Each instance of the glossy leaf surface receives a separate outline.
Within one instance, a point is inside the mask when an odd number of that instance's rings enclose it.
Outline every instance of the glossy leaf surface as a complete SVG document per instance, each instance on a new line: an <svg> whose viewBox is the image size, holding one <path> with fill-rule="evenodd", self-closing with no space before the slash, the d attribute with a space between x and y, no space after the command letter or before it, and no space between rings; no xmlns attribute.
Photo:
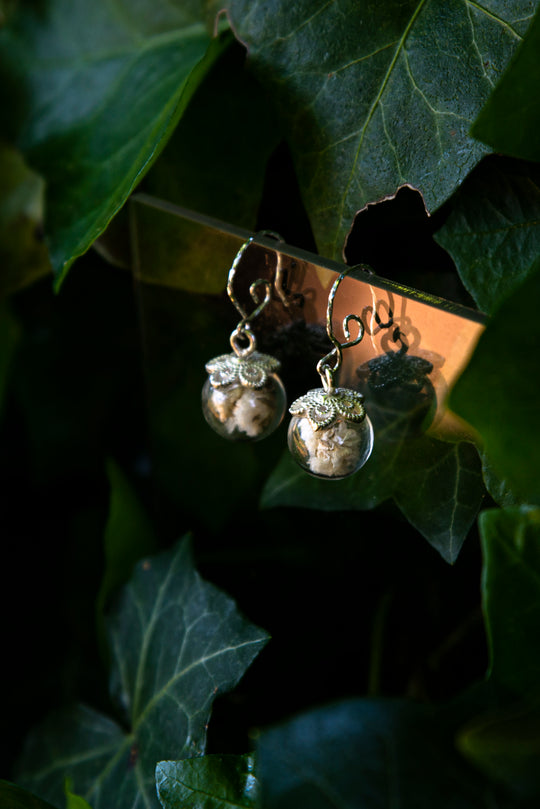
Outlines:
<svg viewBox="0 0 540 809"><path fill-rule="evenodd" d="M267 640L265 633L247 622L237 611L234 602L223 593L201 579L193 567L188 540L184 540L174 550L141 561L111 616L108 628L112 652L111 695L124 717L128 730L97 711L83 705L50 717L29 739L22 762L20 782L58 804L65 776L70 778L75 792L89 802L94 809L126 809L158 806L154 780L156 762L175 755L189 757L202 754L205 748L206 728L212 703L218 692L232 688Z"/></svg>
<svg viewBox="0 0 540 809"><path fill-rule="evenodd" d="M297 167L298 177L321 255L339 259L355 213L365 205L395 193L399 187L408 183L422 192L429 211L436 208L449 197L486 150L468 131L522 38L538 3L524 0L504 4L493 0L482 5L460 0L393 0L343 3L305 2L228 0L234 32L247 46L253 70L276 96Z"/></svg>
<svg viewBox="0 0 540 809"><path fill-rule="evenodd" d="M183 809L188 806L192 809L254 809L259 806L258 795L258 783L255 776L255 766L254 757L247 755L232 756L209 755L204 757L180 761L163 761L158 764L156 770L156 783L159 799L164 809Z"/></svg>

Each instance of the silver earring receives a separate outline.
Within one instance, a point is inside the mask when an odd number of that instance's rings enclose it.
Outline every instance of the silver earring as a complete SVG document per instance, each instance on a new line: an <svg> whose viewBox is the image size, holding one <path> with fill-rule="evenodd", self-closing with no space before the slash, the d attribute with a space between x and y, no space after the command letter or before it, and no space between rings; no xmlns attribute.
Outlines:
<svg viewBox="0 0 540 809"><path fill-rule="evenodd" d="M209 375L202 390L202 406L205 419L215 432L224 438L233 441L257 441L270 435L281 423L286 409L286 392L277 373L281 364L276 358L256 351L256 338L252 328L252 322L270 302L272 293L271 281L259 278L250 285L250 294L256 308L248 315L236 297L233 284L237 269L243 255L255 237L251 237L242 245L235 258L228 275L227 294L241 316L241 320L230 336L230 344L234 352L213 358L205 366ZM281 241L280 237L269 231L264 231L259 235L269 235ZM279 254L277 264L280 268Z"/></svg>
<svg viewBox="0 0 540 809"><path fill-rule="evenodd" d="M343 329L346 339L346 343L340 343L334 335L332 321L334 299L339 285L350 269L346 269L335 281L329 295L326 318L327 334L334 347L317 365L317 370L321 377L322 387L309 391L293 402L289 409L293 417L288 428L288 446L295 461L307 472L315 477L332 480L338 480L352 475L366 463L372 453L374 436L372 425L363 405L364 396L357 391L345 388L335 387L334 378L341 365L343 350L357 345L363 337L365 327L360 317L354 314L347 315L343 322ZM349 324L352 320L358 325L359 331L357 338L351 341Z"/></svg>

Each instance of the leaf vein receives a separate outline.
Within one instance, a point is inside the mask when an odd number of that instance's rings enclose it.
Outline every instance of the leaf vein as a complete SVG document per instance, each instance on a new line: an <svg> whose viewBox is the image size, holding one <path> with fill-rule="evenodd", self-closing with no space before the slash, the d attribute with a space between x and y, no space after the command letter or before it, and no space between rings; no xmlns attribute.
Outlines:
<svg viewBox="0 0 540 809"><path fill-rule="evenodd" d="M137 728L143 722L145 717L159 700L166 695L173 686L193 669L201 665L206 665L207 662L229 652L232 652L244 647L260 644L265 638L260 637L232 646L224 647L187 665L183 670L171 677L159 691L155 693L137 718L136 723Z"/></svg>
<svg viewBox="0 0 540 809"><path fill-rule="evenodd" d="M509 30L514 36L520 40L523 38L508 21L504 19L474 0L465 0L465 4L477 10ZM522 19L527 20L531 18L531 15L528 15Z"/></svg>
<svg viewBox="0 0 540 809"><path fill-rule="evenodd" d="M418 5L407 24L401 37L397 42L396 49L380 85L376 96L371 106L361 130L359 142L353 160L351 170L342 195L339 213L339 228L336 229L333 245L334 253L336 250L336 243L343 220L346 199L351 186L358 162L366 131L374 115L407 38L424 5L429 0L420 0Z"/></svg>

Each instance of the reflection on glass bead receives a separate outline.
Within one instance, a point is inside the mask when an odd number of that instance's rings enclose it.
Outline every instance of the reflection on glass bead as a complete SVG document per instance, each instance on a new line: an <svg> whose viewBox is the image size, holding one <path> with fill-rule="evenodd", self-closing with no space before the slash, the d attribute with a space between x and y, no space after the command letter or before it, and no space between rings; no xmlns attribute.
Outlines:
<svg viewBox="0 0 540 809"><path fill-rule="evenodd" d="M202 391L202 405L205 418L209 425L222 437L232 441L257 441L266 437L276 429L282 421L286 408L286 393L280 378L275 374L269 373L262 387L248 387L239 380L217 387L212 386L210 378L206 381Z"/></svg>
<svg viewBox="0 0 540 809"><path fill-rule="evenodd" d="M350 476L361 468L371 455L373 444L373 427L367 415L361 421L355 422L339 417L328 426L321 428L316 428L306 415L292 417L288 431L288 445L294 459L302 468L313 476L326 479L337 480Z"/></svg>

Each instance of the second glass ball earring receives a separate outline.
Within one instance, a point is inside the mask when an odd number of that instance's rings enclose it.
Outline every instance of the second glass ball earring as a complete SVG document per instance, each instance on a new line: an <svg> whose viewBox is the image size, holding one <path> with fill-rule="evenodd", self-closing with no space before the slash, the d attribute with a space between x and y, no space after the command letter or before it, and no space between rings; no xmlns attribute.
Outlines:
<svg viewBox="0 0 540 809"><path fill-rule="evenodd" d="M295 461L308 473L318 478L337 480L350 476L361 468L370 457L373 446L373 427L363 405L364 396L356 390L334 387L334 376L341 366L343 349L355 346L361 341L365 330L362 321L357 315L351 314L343 320L343 329L347 342L342 344L335 338L332 325L333 303L339 285L349 270L345 270L334 282L329 296L326 320L327 334L334 346L331 352L321 359L317 365L317 370L321 377L323 387L309 391L293 402L288 411L293 415L288 430L288 446ZM358 338L350 340L349 322L355 320L359 328ZM335 358L335 365L329 364Z"/></svg>
<svg viewBox="0 0 540 809"><path fill-rule="evenodd" d="M234 293L233 284L238 265L245 251L255 238L251 237L239 250L229 272L227 290L229 297L242 318L229 338L233 352L213 358L205 366L209 375L202 390L202 405L205 418L209 425L222 437L232 441L257 441L271 434L281 424L286 408L286 394L282 383L276 372L280 369L280 362L274 357L256 351L256 340L250 322L259 315L271 299L272 285L267 279L258 279L250 285L250 294L257 307L248 315L238 301ZM260 299L259 289L264 288L264 297ZM276 238L276 234L265 232L259 235L270 235Z"/></svg>

